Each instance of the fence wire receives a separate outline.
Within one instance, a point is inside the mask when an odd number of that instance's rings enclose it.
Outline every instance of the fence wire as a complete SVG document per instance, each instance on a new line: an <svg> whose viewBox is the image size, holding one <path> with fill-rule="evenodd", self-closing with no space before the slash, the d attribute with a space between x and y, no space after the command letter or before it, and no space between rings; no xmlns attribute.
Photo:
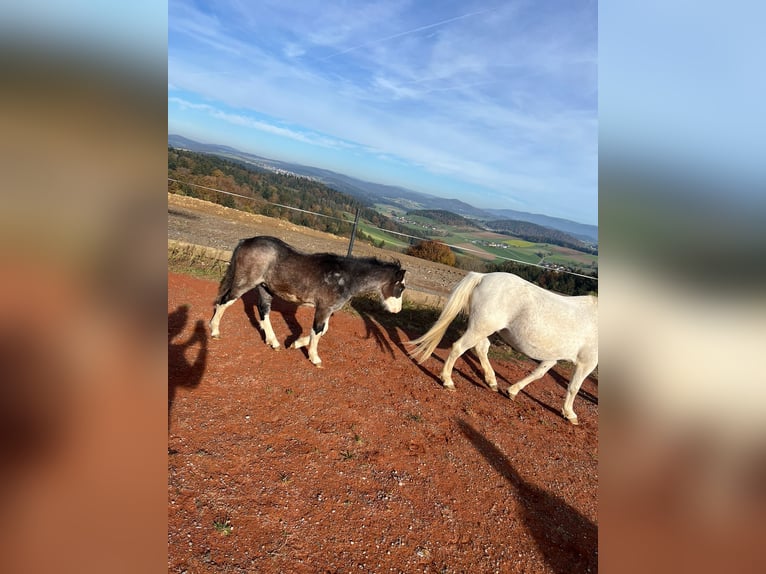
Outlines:
<svg viewBox="0 0 766 574"><path fill-rule="evenodd" d="M256 198L197 184L182 181L168 177L168 181L174 182L180 184L203 189L218 193L240 198L260 203L264 203L282 208L351 224L353 221L303 209L292 206L271 202L262 198ZM548 270L549 268L544 265L529 262L499 255L492 254L498 259L536 267ZM368 226L374 229L386 233L400 236L419 241L423 241L423 238L400 232L384 229L370 225ZM439 242L451 248L480 256L487 253L461 246L454 245L443 242ZM557 270L557 272L577 276L596 281L598 281L598 277L583 274L565 270Z"/></svg>

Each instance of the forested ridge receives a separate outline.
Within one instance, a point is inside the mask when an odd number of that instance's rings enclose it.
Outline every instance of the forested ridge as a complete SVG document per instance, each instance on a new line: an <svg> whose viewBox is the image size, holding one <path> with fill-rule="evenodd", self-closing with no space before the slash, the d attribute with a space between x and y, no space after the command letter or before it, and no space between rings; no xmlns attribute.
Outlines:
<svg viewBox="0 0 766 574"><path fill-rule="evenodd" d="M271 172L213 155L168 147L168 177L185 183L168 181L168 191L199 198L244 211L284 219L296 224L341 236L350 236L356 210L360 209L360 217L375 227L416 236L420 234L396 222L374 210L365 202L335 190L316 180L301 176ZM194 186L203 186L239 195L243 198L204 189ZM357 238L371 239L358 231ZM302 210L288 209L275 203Z"/></svg>
<svg viewBox="0 0 766 574"><path fill-rule="evenodd" d="M562 246L588 253L597 254L597 248L578 239L562 231L529 222L514 220L499 220L486 222L486 227L494 231L511 235L535 243L548 243Z"/></svg>
<svg viewBox="0 0 766 574"><path fill-rule="evenodd" d="M419 231L404 226L377 212L362 201L333 189L315 180L300 176L276 173L247 166L217 156L168 147L168 177L176 181L168 181L168 191L197 198L244 211L287 220L295 224L341 236L350 236L356 211L359 207L361 218L378 228L424 237ZM504 271L513 273L549 289L567 294L585 294L599 291L596 280L545 270L532 266L507 262L500 265L488 264L481 271ZM421 215L436 213L451 225L464 225L462 217L444 210L424 210L414 213ZM379 241L357 230L357 238L379 245ZM221 190L241 197L220 193L212 190ZM274 204L280 204L302 210L288 209Z"/></svg>
<svg viewBox="0 0 766 574"><path fill-rule="evenodd" d="M428 209L426 210L413 210L408 212L408 215L424 217L445 225L460 226L475 228L480 229L479 225L473 221L449 211L445 210Z"/></svg>
<svg viewBox="0 0 766 574"><path fill-rule="evenodd" d="M563 273L530 265L525 265L510 261L497 264L493 263L487 264L486 272L503 272L515 274L530 282L552 291L567 295L585 295L598 293L598 272L592 274L592 278L568 273Z"/></svg>

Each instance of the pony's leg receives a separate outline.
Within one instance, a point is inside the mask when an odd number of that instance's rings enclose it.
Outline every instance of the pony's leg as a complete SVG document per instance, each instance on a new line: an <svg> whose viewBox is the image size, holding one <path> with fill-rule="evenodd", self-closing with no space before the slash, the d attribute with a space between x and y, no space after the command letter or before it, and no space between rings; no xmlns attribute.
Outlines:
<svg viewBox="0 0 766 574"><path fill-rule="evenodd" d="M327 317L320 332L316 332L316 325L312 329L310 337L308 352L309 358L315 366L320 367L322 362L317 352L317 348L319 340L328 330L329 326L329 317Z"/></svg>
<svg viewBox="0 0 766 574"><path fill-rule="evenodd" d="M264 333L265 337L265 342L274 349L278 349L280 344L275 335L269 317L271 305L273 298L262 285L258 285L258 292L259 297L258 302L258 309L261 319L259 323L260 327Z"/></svg>
<svg viewBox="0 0 766 574"><path fill-rule="evenodd" d="M514 399L518 393L520 391L527 385L545 375L550 368L556 364L557 360L548 360L540 363L529 375L508 388L507 391L508 398Z"/></svg>
<svg viewBox="0 0 766 574"><path fill-rule="evenodd" d="M562 415L574 425L578 425L578 419L576 414L573 409L573 402L585 378L595 367L597 363L592 361L585 362L581 361L576 364L575 370L568 386L563 408Z"/></svg>
<svg viewBox="0 0 766 574"><path fill-rule="evenodd" d="M319 340L327 331L329 327L329 320L331 313L323 309L317 308L314 319L310 335L299 338L292 344L293 348L300 348L308 345L308 355L311 362L316 366L321 366L321 359L318 355L317 348Z"/></svg>
<svg viewBox="0 0 766 574"><path fill-rule="evenodd" d="M214 306L214 313L209 324L212 338L220 338L219 323L226 309L230 306L243 295L260 283L260 278L256 282L253 275L244 275L242 271L238 266L234 256L219 287L219 295Z"/></svg>
<svg viewBox="0 0 766 574"><path fill-rule="evenodd" d="M209 325L211 330L211 338L220 338L219 325L220 321L226 309L236 301L236 297L224 303L220 304L216 304L214 308L214 313Z"/></svg>
<svg viewBox="0 0 766 574"><path fill-rule="evenodd" d="M497 392L498 390L495 373L488 359L488 351L490 347L490 342L489 338L485 338L477 344L474 348L479 359L483 370L484 371L485 381L491 389Z"/></svg>
<svg viewBox="0 0 766 574"><path fill-rule="evenodd" d="M472 330L470 325L468 329L453 345L442 369L441 378L446 389L454 390L455 386L451 376L452 370L456 361L465 351L478 345L482 340L486 338L477 332Z"/></svg>

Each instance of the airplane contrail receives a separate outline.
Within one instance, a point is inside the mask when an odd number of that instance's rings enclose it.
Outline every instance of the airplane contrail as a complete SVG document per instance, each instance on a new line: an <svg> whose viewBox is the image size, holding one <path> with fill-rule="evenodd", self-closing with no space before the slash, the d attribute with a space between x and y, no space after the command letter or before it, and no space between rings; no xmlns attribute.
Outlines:
<svg viewBox="0 0 766 574"><path fill-rule="evenodd" d="M333 54L319 60L324 61L359 49L364 47L383 42L410 34L433 28L452 22L474 16L491 11L491 8L479 11L469 13L419 27L382 38L361 44Z"/></svg>

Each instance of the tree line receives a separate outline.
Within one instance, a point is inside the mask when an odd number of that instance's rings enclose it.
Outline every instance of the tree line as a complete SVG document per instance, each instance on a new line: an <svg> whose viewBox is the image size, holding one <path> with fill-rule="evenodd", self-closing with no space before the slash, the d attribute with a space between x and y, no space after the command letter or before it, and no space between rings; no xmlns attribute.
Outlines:
<svg viewBox="0 0 766 574"><path fill-rule="evenodd" d="M529 222L513 220L486 221L486 227L497 232L510 235L535 243L548 243L570 248L579 251L596 255L598 254L598 249L594 246L586 243L562 231Z"/></svg>
<svg viewBox="0 0 766 574"><path fill-rule="evenodd" d="M447 245L426 239L425 234L396 222L374 210L366 202L335 190L313 179L261 170L216 156L168 147L168 177L186 183L168 182L168 191L201 199L239 210L287 220L294 224L350 238L355 210L360 209L360 217L375 227L419 237L425 241L411 240L407 253L421 258L476 271L503 271L516 274L547 289L570 295L597 293L597 281L590 279L512 262L485 265L474 258L457 257ZM381 246L382 242L357 230L357 239ZM456 218L460 216L439 210L445 217L445 223L455 224L449 214ZM202 186L235 194L240 197L220 193L195 186ZM303 210L297 211L273 204L280 204ZM435 211L428 210L432 217Z"/></svg>
<svg viewBox="0 0 766 574"><path fill-rule="evenodd" d="M295 224L345 237L350 237L357 208L362 219L381 229L420 236L424 235L410 229L377 212L366 202L333 189L318 181L306 177L271 172L213 155L168 147L168 177L194 185L187 185L169 181L168 191L194 197L244 211L287 220ZM195 185L208 187L236 194L247 199L200 188ZM375 243L375 239L358 232L357 238ZM299 211L273 204L279 204L303 210Z"/></svg>
<svg viewBox="0 0 766 574"><path fill-rule="evenodd" d="M473 221L452 212L446 210L434 209L429 209L427 210L413 210L408 212L407 215L414 216L419 216L433 220L444 225L461 226L480 229L480 226Z"/></svg>
<svg viewBox="0 0 766 574"><path fill-rule="evenodd" d="M487 272L505 272L517 275L528 281L549 290L568 295L598 294L598 272L592 274L592 278L561 272L546 269L530 265L525 265L510 261L499 263L490 263L486 265Z"/></svg>

